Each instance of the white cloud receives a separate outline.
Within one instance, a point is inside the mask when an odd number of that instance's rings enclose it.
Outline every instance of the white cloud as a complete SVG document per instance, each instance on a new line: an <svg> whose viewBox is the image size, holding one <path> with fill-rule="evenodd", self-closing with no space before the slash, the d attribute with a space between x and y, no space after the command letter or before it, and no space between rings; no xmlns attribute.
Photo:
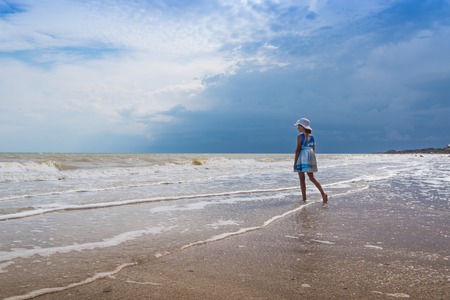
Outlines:
<svg viewBox="0 0 450 300"><path fill-rule="evenodd" d="M3 63L3 67L0 71L1 77L0 86L4 92L2 99L5 109L3 113L21 113L30 116L29 121L33 120L37 122L55 120L67 116L84 119L84 116L92 114L94 125L105 129L113 125L122 125L122 121L134 123L136 119L158 115L179 105L183 105L186 109L203 110L208 108L208 103L198 102L194 96L204 89L202 81L195 77L201 75L205 76L222 72L228 67L228 62L219 57L205 57L177 63L167 60L159 60L144 53L131 57L112 57L102 60L90 61L74 64L66 64L54 66L50 70L31 67L25 64L16 62ZM123 111L129 111L129 119L123 121ZM158 117L158 121L165 118ZM96 123L101 120L100 124Z"/></svg>
<svg viewBox="0 0 450 300"><path fill-rule="evenodd" d="M126 134L140 134L147 137L152 134L147 125L152 122L169 122L173 119L164 113L180 105L186 109L205 110L210 106L207 102L197 100L195 96L204 89L202 78L232 71L236 57L227 57L216 51L221 45L220 38L228 34L226 18L217 13L213 16L188 14L182 20L179 16L148 7L134 6L137 2L126 2L124 6L118 6L121 2L112 2L34 1L27 4L27 12L10 16L7 21L0 19L0 51L27 50L24 62L20 62L22 58L13 54L8 58L3 58L0 73L0 87L2 91L2 132L24 136L28 133L40 135L49 130L59 130L75 135L87 135L93 132L112 132ZM109 52L108 47L122 50ZM211 29L209 22L215 25Z"/></svg>

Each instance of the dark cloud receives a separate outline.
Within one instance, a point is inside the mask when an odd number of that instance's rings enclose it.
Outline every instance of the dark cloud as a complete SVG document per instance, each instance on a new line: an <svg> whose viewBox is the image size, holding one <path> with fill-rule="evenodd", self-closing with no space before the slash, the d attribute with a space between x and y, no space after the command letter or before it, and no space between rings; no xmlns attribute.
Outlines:
<svg viewBox="0 0 450 300"><path fill-rule="evenodd" d="M170 126L161 131L162 136L156 136L157 144L165 146L158 149L188 149L193 152L292 152L297 133L291 124L301 117L310 118L322 152L331 153L379 152L391 149L442 147L450 141L450 123L446 119L449 114L449 72L435 74L419 66L407 67L409 74L404 74L401 56L397 65L394 61L382 67L373 63L372 51L358 52L353 61L346 57L334 56L334 64L318 65L316 60L326 53L331 54L325 50L317 56L310 55L316 64L311 68L303 67L298 58L293 65L261 71L253 64L243 65L234 76L216 76L205 81L207 88L200 96L213 104L210 110L201 112L185 111L167 112L178 120L176 129ZM381 56L390 59L390 50L402 54L405 49L398 50L394 47ZM422 57L428 55L420 52L409 57ZM345 51L358 51L358 45ZM365 57L366 61L360 65L360 57ZM166 137L175 135L173 142ZM444 53L439 53L439 57L444 57ZM428 45L423 51L429 51ZM448 68L445 64L440 67Z"/></svg>

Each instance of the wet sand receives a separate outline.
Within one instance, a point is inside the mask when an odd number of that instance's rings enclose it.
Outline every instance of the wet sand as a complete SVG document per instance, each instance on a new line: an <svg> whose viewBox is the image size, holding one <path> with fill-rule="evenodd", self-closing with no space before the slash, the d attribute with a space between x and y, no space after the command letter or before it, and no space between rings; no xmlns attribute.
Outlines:
<svg viewBox="0 0 450 300"><path fill-rule="evenodd" d="M186 248L159 258L144 259L133 266L124 268L115 275L81 286L41 296L34 299L397 299L450 299L450 213L444 210L433 211L418 207L412 208L399 202L374 200L359 201L353 198L339 199L331 198L327 207L322 207L321 202L314 203L261 229L234 236L218 241Z"/></svg>

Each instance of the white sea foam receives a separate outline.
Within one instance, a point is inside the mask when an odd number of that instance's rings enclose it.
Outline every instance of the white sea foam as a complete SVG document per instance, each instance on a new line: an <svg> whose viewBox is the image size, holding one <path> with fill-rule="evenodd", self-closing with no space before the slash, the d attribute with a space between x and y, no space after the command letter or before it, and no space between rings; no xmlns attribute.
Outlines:
<svg viewBox="0 0 450 300"><path fill-rule="evenodd" d="M147 234L158 234L175 228L176 226L171 227L161 227L145 228L147 229L122 233L111 238L104 239L103 241L69 245L65 246L45 248L36 247L31 249L14 249L9 252L0 252L0 261L10 261L19 258L28 258L35 255L42 256L50 256L57 253L68 253L74 251L80 252L82 251L103 248L113 247Z"/></svg>
<svg viewBox="0 0 450 300"><path fill-rule="evenodd" d="M119 272L124 268L136 265L136 263L127 263L119 266L114 270L109 272L104 272L98 273L91 277L83 281L75 283L70 284L66 286L62 287L47 288L36 290L24 295L9 297L3 300L23 300L30 299L47 294L58 292L73 288L79 286L85 285L97 280L104 278L109 277Z"/></svg>
<svg viewBox="0 0 450 300"><path fill-rule="evenodd" d="M364 247L369 248L382 250L383 248L379 246L371 245L364 245Z"/></svg>
<svg viewBox="0 0 450 300"><path fill-rule="evenodd" d="M7 271L2 270L13 264L15 263L11 261L9 261L5 263L0 263L0 273L4 273Z"/></svg>
<svg viewBox="0 0 450 300"><path fill-rule="evenodd" d="M127 280L126 283L136 284L141 285L146 285L157 286L161 286L164 284L152 282L138 282L130 280Z"/></svg>
<svg viewBox="0 0 450 300"><path fill-rule="evenodd" d="M318 243L330 245L334 245L335 244L334 242L321 240L311 239L311 241Z"/></svg>
<svg viewBox="0 0 450 300"><path fill-rule="evenodd" d="M390 297L399 298L409 298L411 297L407 294L403 293L386 293L386 296Z"/></svg>
<svg viewBox="0 0 450 300"><path fill-rule="evenodd" d="M305 204L298 207L292 210L286 212L280 215L277 215L264 222L263 225L244 228L240 228L239 230L232 232L226 232L212 237L205 240L198 241L196 242L190 243L180 248L183 249L188 248L194 246L203 244L220 240L233 236L264 228L272 223L293 213L301 210L305 207L306 207L314 203L315 202L311 202L306 204Z"/></svg>
<svg viewBox="0 0 450 300"><path fill-rule="evenodd" d="M24 211L16 213L0 215L0 221L5 220L24 218L41 214L61 211L80 210L104 208L152 202L165 202L169 201L193 199L207 198L228 196L237 195L254 194L271 192L290 191L296 189L296 187L286 187L288 188L283 188L251 190L235 191L219 193L200 194L169 197L160 197L150 198L134 199L111 202L95 203L79 205L68 205L60 204L48 205L34 208L33 210ZM161 208L161 211L181 210L176 206ZM200 204L191 204L197 208L183 208L186 209L198 209ZM160 212L157 207L154 212Z"/></svg>
<svg viewBox="0 0 450 300"><path fill-rule="evenodd" d="M296 236L287 235L284 237L288 238L293 239L298 239L300 238Z"/></svg>
<svg viewBox="0 0 450 300"><path fill-rule="evenodd" d="M237 225L239 225L239 223L233 220L223 220L221 219L216 222L209 224L207 224L205 225L216 229L222 226Z"/></svg>

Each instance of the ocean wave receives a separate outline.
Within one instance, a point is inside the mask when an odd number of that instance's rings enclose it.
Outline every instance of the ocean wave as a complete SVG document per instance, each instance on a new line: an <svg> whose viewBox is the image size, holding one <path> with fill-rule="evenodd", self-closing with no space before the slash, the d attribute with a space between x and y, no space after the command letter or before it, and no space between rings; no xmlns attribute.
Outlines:
<svg viewBox="0 0 450 300"><path fill-rule="evenodd" d="M249 194L273 192L291 191L297 189L297 187L283 187L285 188L265 189L261 189L237 191L233 191L217 193L198 194L190 195L185 195L169 197L156 197L150 198L134 199L112 202L93 203L78 205L51 205L35 207L31 210L21 210L14 213L6 214L0 216L0 221L25 218L53 212L79 210L96 209L130 205L153 202L174 201L179 200L196 199L218 197Z"/></svg>
<svg viewBox="0 0 450 300"><path fill-rule="evenodd" d="M285 162L286 155L267 155L219 154L215 155L209 154L16 154L12 156L0 154L0 182L19 182L48 181L72 179L100 179L118 176L139 175L145 175L160 172L173 173L177 170L188 171L200 168L212 170L222 170L224 174L237 169L243 172L257 168L271 168L282 165L288 168Z"/></svg>
<svg viewBox="0 0 450 300"><path fill-rule="evenodd" d="M53 196L60 195L64 195L80 193L86 193L103 192L136 188L148 187L158 185L168 185L179 184L189 182L187 181L160 181L145 183L127 184L111 186L102 187L82 188L74 189L58 190L54 190L46 192L39 192L19 194L12 195L0 197L0 202L3 201L22 199L28 198L39 197Z"/></svg>
<svg viewBox="0 0 450 300"><path fill-rule="evenodd" d="M74 166L51 160L43 161L17 162L0 162L0 182L29 181L61 180L64 177L61 171L72 170L77 168Z"/></svg>

